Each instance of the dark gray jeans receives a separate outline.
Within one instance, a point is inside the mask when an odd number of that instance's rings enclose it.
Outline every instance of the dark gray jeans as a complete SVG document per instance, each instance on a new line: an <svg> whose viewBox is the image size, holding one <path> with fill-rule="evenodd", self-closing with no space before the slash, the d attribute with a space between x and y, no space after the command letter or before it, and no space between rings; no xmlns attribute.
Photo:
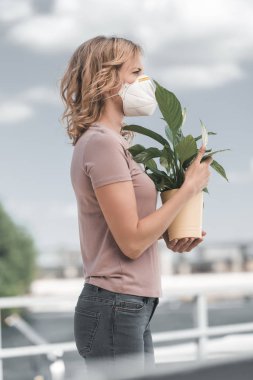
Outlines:
<svg viewBox="0 0 253 380"><path fill-rule="evenodd" d="M88 371L98 359L106 362L106 368L112 368L107 364L115 365L117 358L117 363L123 359L128 359L128 364L134 365L135 368L140 368L147 369L155 366L154 351L150 327L150 321L159 302L159 298L131 295L114 292L109 291L86 282L80 294L75 308L74 321L74 332L75 340L78 352L84 358Z"/></svg>

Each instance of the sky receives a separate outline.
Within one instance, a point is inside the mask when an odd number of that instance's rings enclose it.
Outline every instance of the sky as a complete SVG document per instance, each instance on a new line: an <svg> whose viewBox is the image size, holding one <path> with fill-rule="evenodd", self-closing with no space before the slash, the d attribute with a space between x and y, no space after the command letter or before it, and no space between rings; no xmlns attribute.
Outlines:
<svg viewBox="0 0 253 380"><path fill-rule="evenodd" d="M209 130L218 134L209 138L209 145L213 150L231 148L226 152L217 154L215 158L226 169L229 184L213 170L208 187L210 195L204 194L204 205L203 228L207 233L204 244L211 244L215 242L238 242L252 241L253 185L252 121L253 79L253 3L249 0L134 0L122 1L112 0L21 0L0 0L0 46L1 50L0 91L0 202L15 221L26 226L42 251L51 247L79 248L79 242L76 201L70 180L70 164L73 148L63 126L60 122L63 106L59 93L59 81L75 48L90 38L100 35L125 37L141 44L144 50L143 62L145 73L176 94L182 106L187 108L187 116L183 129L184 134L200 135L200 118ZM139 124L155 130L164 135L164 126L159 109L151 117L127 117L124 122ZM137 134L133 143L140 143L146 146L154 145L154 141ZM159 196L157 207L162 206Z"/></svg>

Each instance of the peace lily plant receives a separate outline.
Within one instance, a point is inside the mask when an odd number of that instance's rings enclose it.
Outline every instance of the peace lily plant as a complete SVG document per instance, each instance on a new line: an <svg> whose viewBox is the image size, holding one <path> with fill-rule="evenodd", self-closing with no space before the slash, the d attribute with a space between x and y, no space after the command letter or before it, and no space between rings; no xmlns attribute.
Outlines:
<svg viewBox="0 0 253 380"><path fill-rule="evenodd" d="M163 117L161 119L165 121L165 137L154 131L139 125L125 125L122 129L133 131L147 136L161 144L161 148L153 147L145 147L140 144L133 145L128 149L137 163L143 164L146 173L153 181L157 190L161 193L161 197L163 202L167 201L183 184L185 171L195 158L198 153L197 141L202 138L202 143L206 146L208 142L208 135L216 135L216 133L208 131L200 119L201 130L201 134L195 137L190 134L184 135L182 128L186 119L186 108L182 108L180 103L175 94L163 87L157 81L153 80L156 85L155 96L160 110ZM178 215L168 230L170 239L191 236L201 237L202 207L203 209L203 191L198 195L198 201L195 196L188 208L183 209ZM209 165L219 174L228 181L224 168L215 160ZM206 150L201 162L216 154L231 149L226 149L214 151L211 148ZM198 214L197 229L192 226L193 220L186 220L192 217L197 210L199 210ZM178 225L184 223L186 225L180 233L173 230L173 223ZM162 168L158 168L155 158L159 160L159 163ZM202 190L208 193L208 187Z"/></svg>

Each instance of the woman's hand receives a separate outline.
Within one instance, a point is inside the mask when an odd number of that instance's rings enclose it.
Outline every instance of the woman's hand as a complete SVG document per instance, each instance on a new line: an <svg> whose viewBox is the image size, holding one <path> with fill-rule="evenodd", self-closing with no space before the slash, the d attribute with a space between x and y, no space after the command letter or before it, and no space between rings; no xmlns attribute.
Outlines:
<svg viewBox="0 0 253 380"><path fill-rule="evenodd" d="M185 171L184 180L183 186L190 188L192 192L193 190L193 194L196 194L203 190L208 184L209 179L211 174L209 165L213 162L213 158L210 156L203 161L201 162L206 150L206 146L202 145L198 152L197 156L195 158L191 164L187 168Z"/></svg>
<svg viewBox="0 0 253 380"><path fill-rule="evenodd" d="M176 239L169 241L168 233L166 230L163 235L162 235L167 247L168 248L175 252L183 253L184 252L189 252L199 244L203 241L203 238L183 238L178 240ZM202 237L206 235L206 231L202 231Z"/></svg>

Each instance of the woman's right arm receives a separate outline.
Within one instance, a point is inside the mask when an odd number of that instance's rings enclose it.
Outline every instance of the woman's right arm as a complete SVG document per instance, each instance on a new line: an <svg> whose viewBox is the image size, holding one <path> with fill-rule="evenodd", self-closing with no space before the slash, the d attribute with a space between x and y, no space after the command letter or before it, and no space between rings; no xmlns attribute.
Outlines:
<svg viewBox="0 0 253 380"><path fill-rule="evenodd" d="M213 158L208 159L201 163L201 159L205 152L205 149L200 149L198 155L194 161L189 167L185 173L185 180L181 188L174 194L172 198L152 213L141 219L138 218L136 200L132 181L121 181L98 187L94 190L98 201L109 228L116 242L124 254L132 259L136 259L163 234L189 199L207 186L208 180L210 175L209 166Z"/></svg>

